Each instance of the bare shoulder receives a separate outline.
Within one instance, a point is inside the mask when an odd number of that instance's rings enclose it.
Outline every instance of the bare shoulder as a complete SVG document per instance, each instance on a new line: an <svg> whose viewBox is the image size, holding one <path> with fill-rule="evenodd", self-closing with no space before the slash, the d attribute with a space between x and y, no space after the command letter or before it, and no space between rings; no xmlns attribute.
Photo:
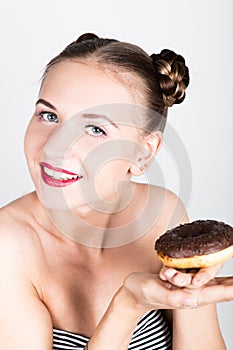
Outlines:
<svg viewBox="0 0 233 350"><path fill-rule="evenodd" d="M40 241L30 221L30 215L28 215L32 201L30 197L19 199L0 209L0 274L1 278L0 291L1 296L0 301L0 322L2 326L0 330L1 343L4 349L11 349L15 348L26 349L41 349L41 344L45 344L44 349L51 349L52 345L52 324L51 317L46 307L43 303L39 280L41 273L42 255L41 257Z"/></svg>
<svg viewBox="0 0 233 350"><path fill-rule="evenodd" d="M168 229L175 227L182 223L188 222L188 215L185 207L182 201L177 194L176 194L172 191L163 187L152 185L150 185L151 190L153 193L155 198L158 198L163 201L163 211L162 209L161 217Z"/></svg>
<svg viewBox="0 0 233 350"><path fill-rule="evenodd" d="M136 185L138 194L139 192L138 198L147 196L148 200L150 204L148 207L151 215L155 215L157 219L157 227L160 227L162 232L177 226L182 223L188 222L188 217L185 206L182 201L175 193L170 190L160 186L137 183Z"/></svg>
<svg viewBox="0 0 233 350"><path fill-rule="evenodd" d="M12 268L14 266L18 266L17 269L21 268L23 269L27 267L27 273L30 268L33 269L33 264L40 260L40 240L31 222L28 212L32 203L30 196L26 196L18 199L0 209L0 257L5 260L4 269ZM11 262L11 264L7 264L7 262Z"/></svg>
<svg viewBox="0 0 233 350"><path fill-rule="evenodd" d="M136 242L146 254L141 254L147 267L147 271L154 273L158 273L160 270L162 265L160 260L156 256L155 250L154 248L156 240L169 229L176 227L180 224L188 221L186 210L182 202L175 193L163 187L152 185L135 183L135 187L136 207L140 206L142 202L147 203L141 208L146 210L146 215L141 214L140 219L143 217L144 221L140 228L150 227L142 237Z"/></svg>
<svg viewBox="0 0 233 350"><path fill-rule="evenodd" d="M29 219L32 218L33 204L32 194L30 194L19 198L6 205L0 209L0 239L14 239L15 242L21 241L25 238L31 239L36 236L32 234L34 230L33 229L31 224L32 220Z"/></svg>

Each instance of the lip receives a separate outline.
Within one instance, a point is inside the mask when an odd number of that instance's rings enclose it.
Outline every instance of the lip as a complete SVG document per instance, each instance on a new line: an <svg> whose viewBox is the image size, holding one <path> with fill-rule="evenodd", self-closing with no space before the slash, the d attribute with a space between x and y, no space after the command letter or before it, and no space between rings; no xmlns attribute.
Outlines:
<svg viewBox="0 0 233 350"><path fill-rule="evenodd" d="M43 168L44 167L51 169L51 170L61 172L66 174L78 176L78 174L71 172L68 171L64 169L57 167L55 167L50 164L45 162L41 162L40 164Z"/></svg>
<svg viewBox="0 0 233 350"><path fill-rule="evenodd" d="M50 164L45 162L41 162L40 164L41 168L41 175L44 182L48 185L54 187L64 187L72 184L80 180L83 177L76 174L74 173L58 167L55 167ZM48 169L62 173L69 175L73 175L77 177L74 179L57 179L53 178L44 172L44 167L48 168Z"/></svg>

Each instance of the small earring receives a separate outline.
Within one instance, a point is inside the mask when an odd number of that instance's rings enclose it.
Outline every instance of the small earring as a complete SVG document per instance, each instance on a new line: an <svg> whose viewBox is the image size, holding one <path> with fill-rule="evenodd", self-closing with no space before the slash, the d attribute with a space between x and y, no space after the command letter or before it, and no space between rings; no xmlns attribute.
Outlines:
<svg viewBox="0 0 233 350"><path fill-rule="evenodd" d="M144 164L142 164L144 165L139 168L141 172L142 171L145 170L148 166L148 164L146 163Z"/></svg>

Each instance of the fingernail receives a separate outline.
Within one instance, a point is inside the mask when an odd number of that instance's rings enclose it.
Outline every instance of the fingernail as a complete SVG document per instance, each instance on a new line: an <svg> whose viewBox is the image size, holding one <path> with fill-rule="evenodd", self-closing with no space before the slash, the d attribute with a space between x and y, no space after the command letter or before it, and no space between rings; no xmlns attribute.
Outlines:
<svg viewBox="0 0 233 350"><path fill-rule="evenodd" d="M170 270L165 271L164 276L165 274L166 278L170 279L171 278L173 277L174 273L174 272L172 269Z"/></svg>
<svg viewBox="0 0 233 350"><path fill-rule="evenodd" d="M179 280L179 285L181 286L185 286L186 285L186 281L182 279Z"/></svg>

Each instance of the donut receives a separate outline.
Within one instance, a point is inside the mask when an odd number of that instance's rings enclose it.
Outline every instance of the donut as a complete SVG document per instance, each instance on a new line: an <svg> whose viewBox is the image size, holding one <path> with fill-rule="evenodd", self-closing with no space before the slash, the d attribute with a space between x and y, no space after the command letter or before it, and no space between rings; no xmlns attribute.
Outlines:
<svg viewBox="0 0 233 350"><path fill-rule="evenodd" d="M233 256L233 228L229 225L219 221L213 220L197 220L190 223L180 225L167 231L156 240L155 244L155 248L158 258L162 261L165 266L180 269L190 269L201 268L215 265L224 262Z"/></svg>

